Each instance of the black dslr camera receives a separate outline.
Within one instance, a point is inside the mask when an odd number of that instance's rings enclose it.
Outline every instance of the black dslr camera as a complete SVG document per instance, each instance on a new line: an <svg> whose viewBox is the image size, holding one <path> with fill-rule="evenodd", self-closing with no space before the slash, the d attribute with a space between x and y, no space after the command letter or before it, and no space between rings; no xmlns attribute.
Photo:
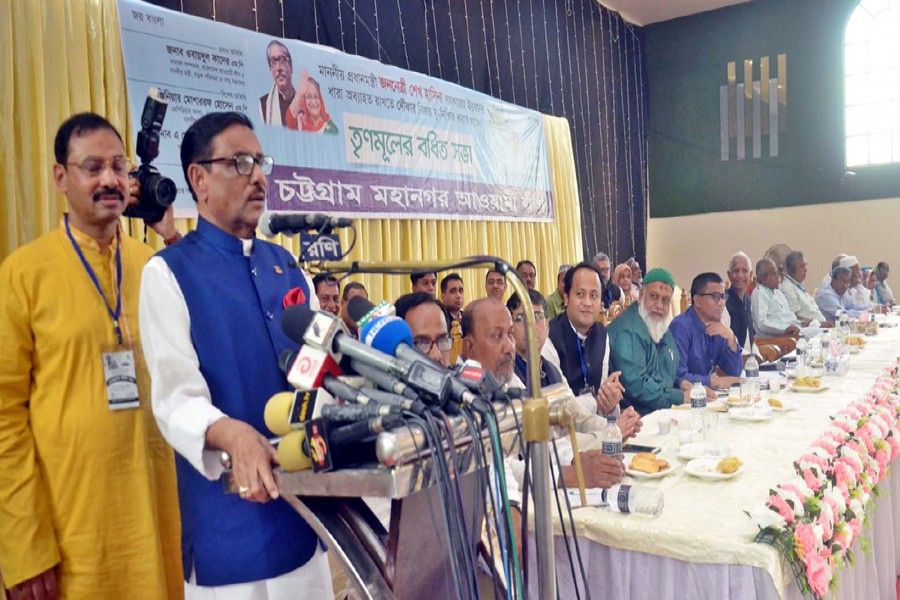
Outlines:
<svg viewBox="0 0 900 600"><path fill-rule="evenodd" d="M136 151L141 163L136 173L132 174L140 182L140 191L137 204L129 206L124 213L127 217L143 219L148 225L160 222L168 208L175 200L177 193L176 185L171 179L161 175L159 170L150 163L159 155L160 132L167 108L167 103L157 98L157 89L152 87L145 103L141 119L141 128L137 137Z"/></svg>

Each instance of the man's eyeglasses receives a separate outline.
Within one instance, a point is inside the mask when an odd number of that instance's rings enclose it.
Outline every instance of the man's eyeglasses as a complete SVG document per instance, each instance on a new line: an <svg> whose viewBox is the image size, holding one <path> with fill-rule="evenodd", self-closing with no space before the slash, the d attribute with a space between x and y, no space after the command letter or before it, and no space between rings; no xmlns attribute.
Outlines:
<svg viewBox="0 0 900 600"><path fill-rule="evenodd" d="M86 174L92 177L96 177L102 174L105 169L109 166L117 177L123 177L128 175L130 168L130 163L125 156L116 156L108 159L102 159L94 157L86 158L81 164L69 162L65 163L69 166L76 166Z"/></svg>
<svg viewBox="0 0 900 600"><path fill-rule="evenodd" d="M275 67L276 65L283 66L287 66L291 65L291 59L286 56L277 56L268 58L268 63L270 67Z"/></svg>
<svg viewBox="0 0 900 600"><path fill-rule="evenodd" d="M429 354L435 344L438 348L441 352L447 352L452 348L453 340L449 335L444 335L435 340L429 338L419 337L415 338L413 344L416 349L425 354Z"/></svg>
<svg viewBox="0 0 900 600"><path fill-rule="evenodd" d="M546 312L541 311L534 311L534 317L536 322L541 321L547 318ZM513 316L513 321L517 323L524 322L525 320L525 313L521 312Z"/></svg>
<svg viewBox="0 0 900 600"><path fill-rule="evenodd" d="M238 154L229 158L222 157L204 160L196 161L197 164L207 164L223 162L229 162L233 163L238 174L245 176L249 176L253 171L254 165L258 165L263 174L268 175L272 172L274 161L273 157L265 155L254 156L249 154Z"/></svg>
<svg viewBox="0 0 900 600"><path fill-rule="evenodd" d="M703 296L712 298L715 303L718 303L726 300L728 294L715 292L716 293L701 293L696 295Z"/></svg>

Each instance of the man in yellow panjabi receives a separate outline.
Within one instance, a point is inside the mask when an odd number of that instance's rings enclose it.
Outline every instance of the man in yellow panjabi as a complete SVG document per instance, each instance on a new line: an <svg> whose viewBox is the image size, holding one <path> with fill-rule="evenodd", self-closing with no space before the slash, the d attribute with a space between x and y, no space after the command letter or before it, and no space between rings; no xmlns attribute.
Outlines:
<svg viewBox="0 0 900 600"><path fill-rule="evenodd" d="M138 307L141 272L154 250L124 235L118 222L129 197L128 164L120 135L108 121L88 112L67 119L56 134L54 177L57 188L67 196L68 212L54 231L18 249L0 265L0 551L0 569L13 598L165 599L183 597L179 520L173 451L159 433L150 406L149 379L140 349ZM177 237L170 212L155 228L166 240Z"/></svg>

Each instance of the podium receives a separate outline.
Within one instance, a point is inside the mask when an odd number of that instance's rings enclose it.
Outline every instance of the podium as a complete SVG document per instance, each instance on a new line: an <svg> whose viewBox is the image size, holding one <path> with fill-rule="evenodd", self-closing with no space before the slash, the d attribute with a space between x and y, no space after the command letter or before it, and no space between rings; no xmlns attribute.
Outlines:
<svg viewBox="0 0 900 600"><path fill-rule="evenodd" d="M450 569L450 550L442 514L442 502L435 478L436 468L431 453L409 428L379 434L377 449L381 461L393 466L374 465L317 473L309 470L289 472L280 469L276 471L282 498L310 525L345 571L359 598L375 600L391 599L408 600L455 597L457 584ZM487 468L478 462L477 450L466 428L453 419L457 444L453 451L459 472L452 474L458 481L469 538L473 544L472 554L477 556L474 545L480 540L484 521ZM516 401L511 405L496 406L503 457L520 453L520 440L517 424L523 403ZM391 504L390 518L386 529L363 498L387 499ZM235 487L228 471L223 480L227 492L235 492ZM485 450L490 456L490 441L484 439Z"/></svg>

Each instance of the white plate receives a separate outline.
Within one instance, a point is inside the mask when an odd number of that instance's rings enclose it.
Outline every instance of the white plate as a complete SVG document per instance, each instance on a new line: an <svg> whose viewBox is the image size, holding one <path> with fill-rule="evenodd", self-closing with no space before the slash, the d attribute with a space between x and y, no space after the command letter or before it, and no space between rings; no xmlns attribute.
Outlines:
<svg viewBox="0 0 900 600"><path fill-rule="evenodd" d="M729 407L735 407L746 406L749 405L745 402L737 401L738 402L730 401L732 400L730 399L735 397L730 397L723 400L723 404L724 404Z"/></svg>
<svg viewBox="0 0 900 600"><path fill-rule="evenodd" d="M780 399L779 397L779 401L784 405L780 408L769 405L767 401L766 404L772 411L777 412L787 412L795 410L799 408L800 404L797 400L784 399Z"/></svg>
<svg viewBox="0 0 900 600"><path fill-rule="evenodd" d="M723 444L708 442L701 442L697 443L690 443L681 445L677 457L680 459L689 461L700 458L716 458L721 459L731 454L731 450L729 446Z"/></svg>
<svg viewBox="0 0 900 600"><path fill-rule="evenodd" d="M759 405L751 407L746 407L734 408L729 411L729 419L735 421L760 422L771 420L774 416L772 408L767 404L764 406Z"/></svg>
<svg viewBox="0 0 900 600"><path fill-rule="evenodd" d="M810 372L809 376L822 378L824 376L825 372L823 367L814 367L810 368ZM795 367L790 369L786 369L785 374L788 377L792 379L796 377L796 371Z"/></svg>
<svg viewBox="0 0 900 600"><path fill-rule="evenodd" d="M639 479L657 479L662 478L670 474L682 466L680 464L669 461L669 467L665 470L654 473L648 473L631 469L630 467L626 467L626 474ZM630 461L628 463L630 466Z"/></svg>
<svg viewBox="0 0 900 600"><path fill-rule="evenodd" d="M809 387L801 387L795 386L792 381L789 389L795 392L802 393L819 393L829 389L830 385L823 383L817 388Z"/></svg>
<svg viewBox="0 0 900 600"><path fill-rule="evenodd" d="M699 458L689 462L685 467L685 472L691 475L702 479L713 480L726 480L740 475L744 469L743 465L733 473L729 474L720 473L715 469L721 459L719 458Z"/></svg>

